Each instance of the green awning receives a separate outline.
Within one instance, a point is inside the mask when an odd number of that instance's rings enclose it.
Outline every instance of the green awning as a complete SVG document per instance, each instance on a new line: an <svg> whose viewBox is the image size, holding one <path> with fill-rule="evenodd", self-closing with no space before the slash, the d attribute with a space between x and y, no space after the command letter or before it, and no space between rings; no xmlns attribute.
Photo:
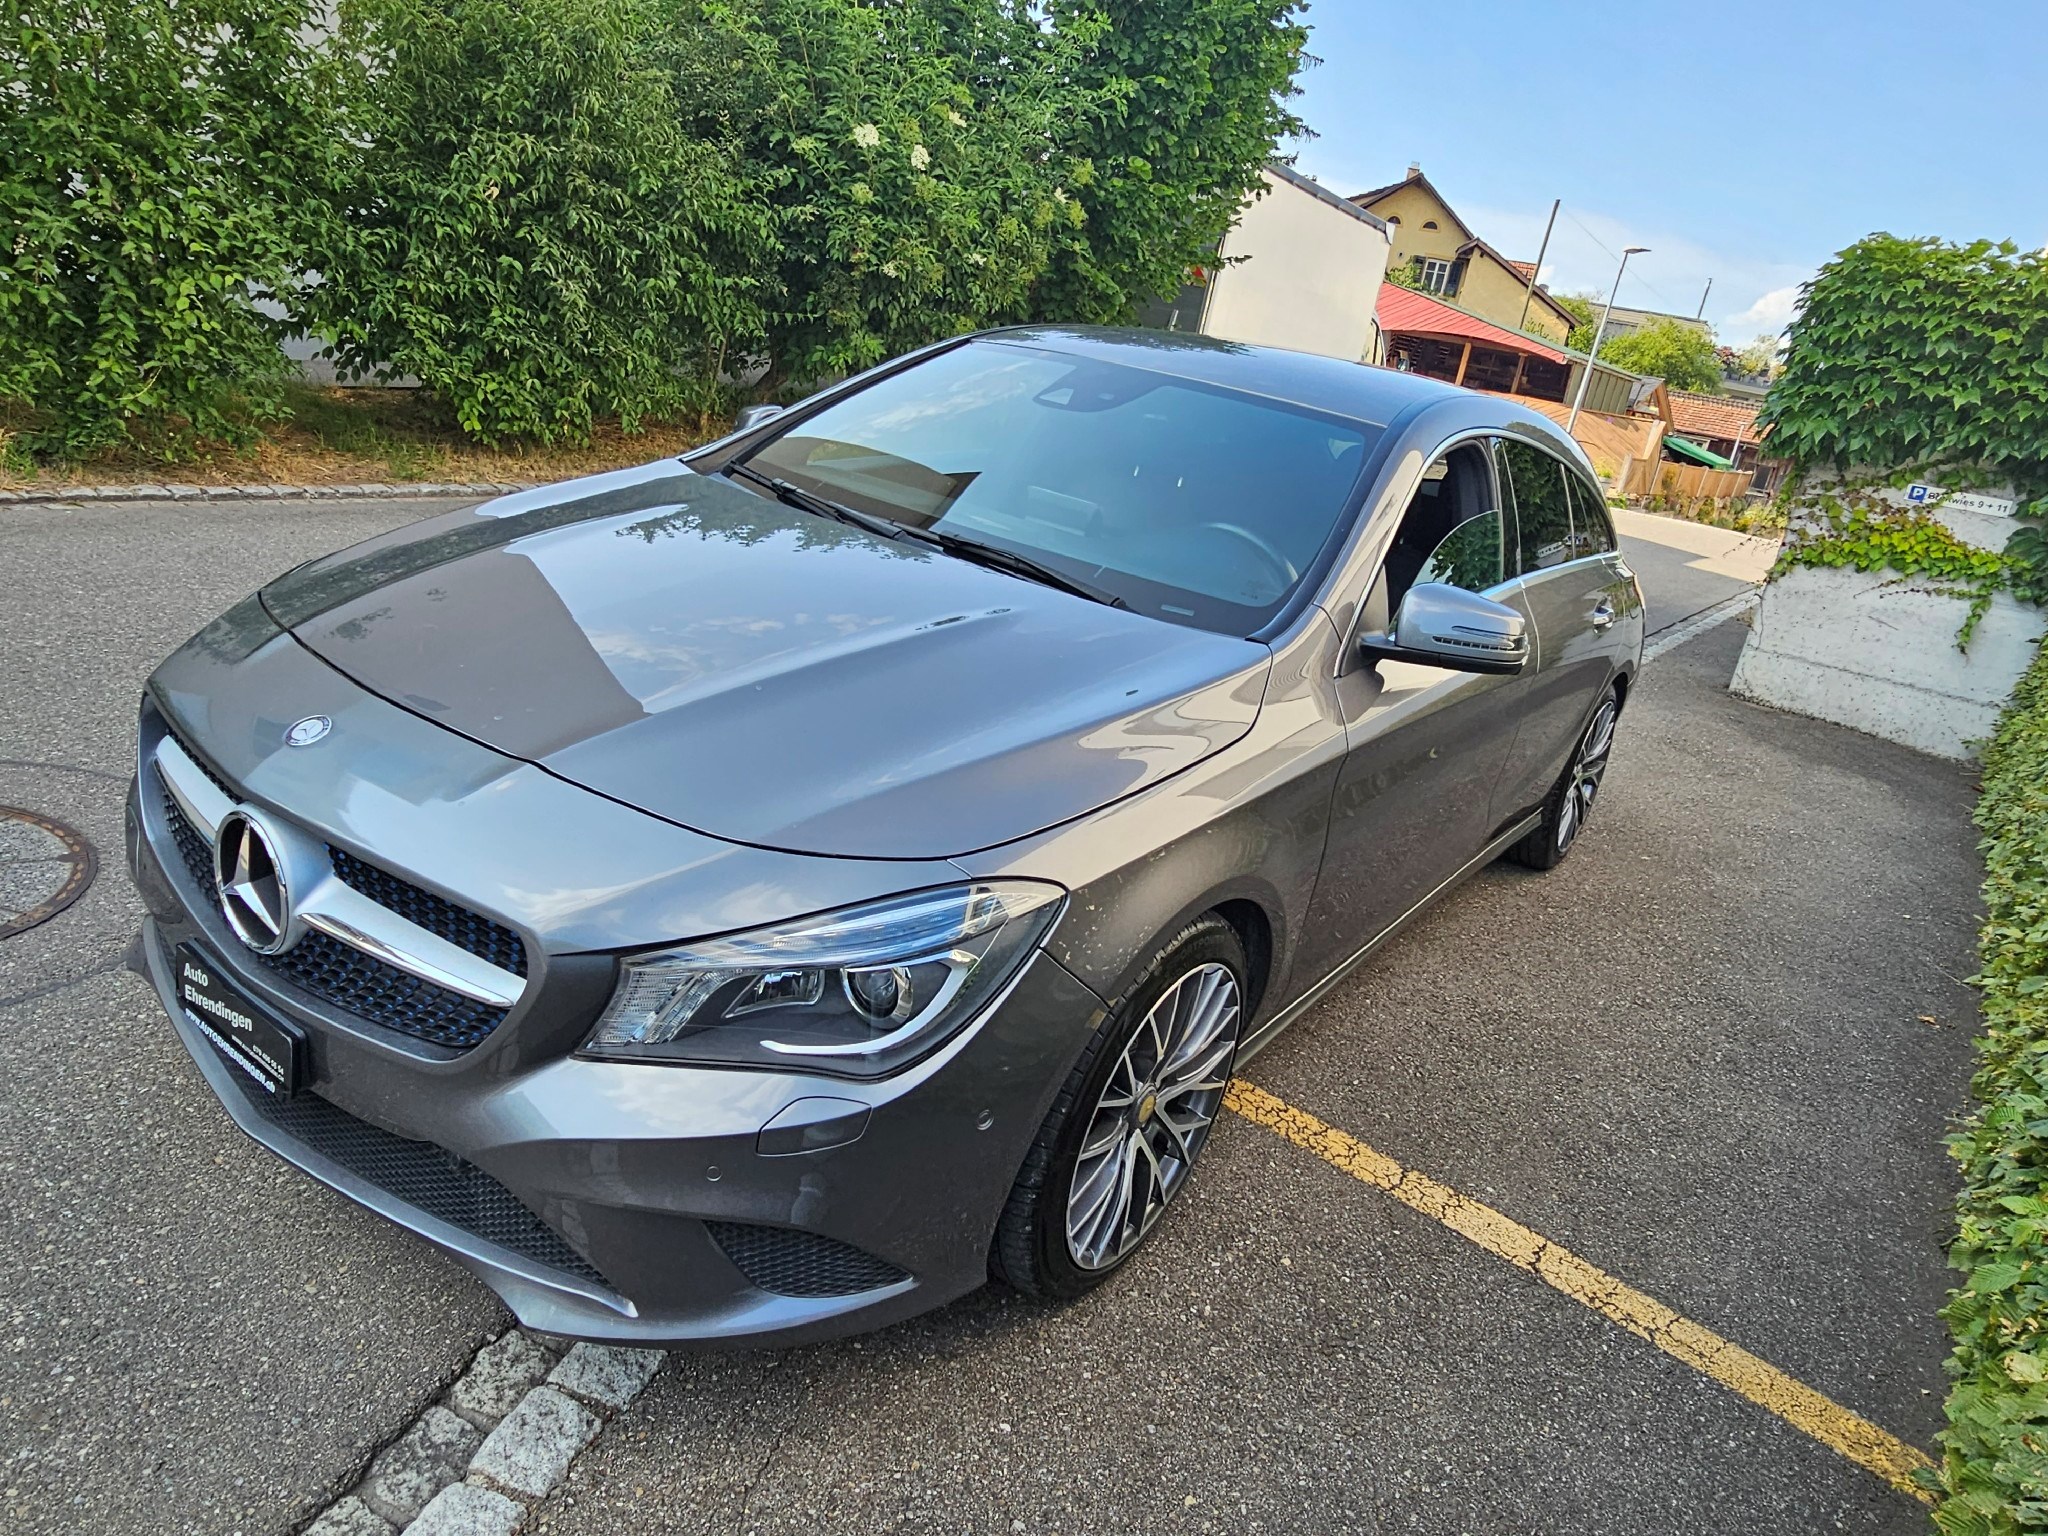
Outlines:
<svg viewBox="0 0 2048 1536"><path fill-rule="evenodd" d="M1667 434L1663 441L1664 449L1678 457L1710 467L1725 470L1736 467L1732 461L1705 447L1689 440Z"/></svg>

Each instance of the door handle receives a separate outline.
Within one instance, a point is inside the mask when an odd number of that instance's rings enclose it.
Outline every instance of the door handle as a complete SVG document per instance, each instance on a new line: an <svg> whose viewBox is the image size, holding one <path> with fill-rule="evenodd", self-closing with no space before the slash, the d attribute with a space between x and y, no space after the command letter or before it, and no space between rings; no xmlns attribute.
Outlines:
<svg viewBox="0 0 2048 1536"><path fill-rule="evenodd" d="M1604 596L1588 616L1595 629L1604 630L1614 622L1617 615L1612 599Z"/></svg>

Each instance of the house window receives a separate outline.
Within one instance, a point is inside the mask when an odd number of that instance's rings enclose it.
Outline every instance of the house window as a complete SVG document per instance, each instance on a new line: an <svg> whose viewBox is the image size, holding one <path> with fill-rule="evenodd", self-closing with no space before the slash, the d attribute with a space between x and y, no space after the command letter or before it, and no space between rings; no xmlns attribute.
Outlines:
<svg viewBox="0 0 2048 1536"><path fill-rule="evenodd" d="M1445 293L1449 287L1451 263L1446 260L1431 258L1418 258L1418 276L1422 289L1434 293Z"/></svg>
<svg viewBox="0 0 2048 1536"><path fill-rule="evenodd" d="M1421 227L1426 230L1437 230L1439 226L1436 221L1432 220L1425 222Z"/></svg>

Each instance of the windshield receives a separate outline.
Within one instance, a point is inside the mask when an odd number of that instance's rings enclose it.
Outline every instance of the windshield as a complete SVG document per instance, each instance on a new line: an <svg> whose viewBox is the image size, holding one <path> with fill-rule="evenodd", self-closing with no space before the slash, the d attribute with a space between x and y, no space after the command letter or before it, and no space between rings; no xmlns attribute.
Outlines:
<svg viewBox="0 0 2048 1536"><path fill-rule="evenodd" d="M976 342L948 351L833 404L750 455L748 467L865 512L1021 553L1154 617L1225 633L1249 635L1277 612L1334 531L1378 429L1143 370L1006 343Z"/></svg>

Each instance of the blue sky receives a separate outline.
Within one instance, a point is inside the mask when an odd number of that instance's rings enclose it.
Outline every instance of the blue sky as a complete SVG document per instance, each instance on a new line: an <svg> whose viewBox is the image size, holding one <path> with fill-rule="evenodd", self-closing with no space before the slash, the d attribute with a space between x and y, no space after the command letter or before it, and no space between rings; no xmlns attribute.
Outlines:
<svg viewBox="0 0 2048 1536"><path fill-rule="evenodd" d="M1414 159L1474 230L1511 258L1534 259L1553 197L1565 203L1544 267L1554 289L1605 292L1625 244L1653 248L1631 261L1620 303L1693 314L1711 276L1706 316L1735 343L1787 322L1797 285L1834 252L1872 230L2048 244L2048 0L1950 0L1950 4L1728 0L1709 6L1591 4L1589 0L1473 0L1454 6L1315 0L1306 16L1320 65L1305 72L1296 108L1320 137L1299 146L1298 168L1344 196L1398 179Z"/></svg>

